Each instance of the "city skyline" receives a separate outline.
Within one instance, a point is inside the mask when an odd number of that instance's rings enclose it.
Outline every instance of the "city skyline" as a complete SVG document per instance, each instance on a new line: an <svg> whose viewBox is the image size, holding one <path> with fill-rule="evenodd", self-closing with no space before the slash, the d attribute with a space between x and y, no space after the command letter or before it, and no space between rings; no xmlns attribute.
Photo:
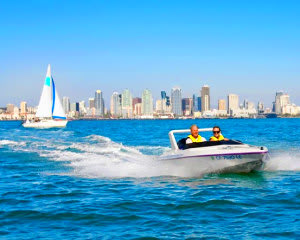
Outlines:
<svg viewBox="0 0 300 240"><path fill-rule="evenodd" d="M0 17L1 34L0 83L2 91L0 95L0 106L4 106L7 102L17 103L25 99L31 105L37 105L46 67L49 62L53 67L53 76L62 95L78 101L83 99L96 89L100 89L105 93L119 92L128 87L136 97L147 87L153 92L154 98L158 98L160 89L169 89L175 86L181 86L183 97L192 96L193 90L206 84L211 85L212 106L216 106L217 99L225 97L228 92L238 93L243 98L253 101L258 100L268 103L272 102L274 92L281 90L290 94L296 104L300 104L300 69L299 44L300 40L299 17L300 1L277 1L272 3L259 1L217 1L213 2L193 1L186 3L179 1L110 1L105 3L94 1L88 3L68 1L58 2L40 2L6 1L1 5L2 13ZM104 101L108 103L110 95L104 93Z"/></svg>
<svg viewBox="0 0 300 240"><path fill-rule="evenodd" d="M231 93L227 95L227 103L225 99L218 99L218 108L211 107L210 102L210 86L204 85L199 93L186 98L182 98L182 91L178 86L171 89L170 97L165 90L161 90L160 99L154 100L150 89L144 89L141 98L133 96L129 89L124 89L122 93L113 92L110 99L110 103L106 106L103 97L103 92L97 88L94 99L90 97L87 105L85 101L75 102L71 102L69 97L64 96L62 99L62 106L68 118L111 118L116 119L123 118L127 119L136 118L140 119L151 118L162 118L160 119L185 117L192 118L226 118L230 117L237 118L253 118L260 117L289 116L291 117L300 116L300 107L290 100L290 95L281 91L277 92L271 108L266 107L264 103L260 101L256 103L252 102L247 99L240 101L239 95ZM39 107L28 106L26 101L22 101L19 107L12 104L7 104L5 108L0 108L0 120L36 118Z"/></svg>

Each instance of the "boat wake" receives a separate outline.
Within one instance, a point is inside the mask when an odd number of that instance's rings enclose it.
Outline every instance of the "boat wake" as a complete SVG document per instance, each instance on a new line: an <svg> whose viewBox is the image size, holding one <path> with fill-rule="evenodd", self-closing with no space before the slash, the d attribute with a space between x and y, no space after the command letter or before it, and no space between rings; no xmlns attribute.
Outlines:
<svg viewBox="0 0 300 240"><path fill-rule="evenodd" d="M197 166L197 172L194 171L195 166L179 165L171 161L162 161L158 160L158 155L167 154L171 149L167 147L159 146L125 146L122 144L114 142L109 138L97 135L92 135L82 138L68 142L60 142L49 139L48 140L42 139L40 141L22 142L18 142L10 140L0 140L0 148L8 148L14 151L33 152L37 153L41 156L53 161L59 161L70 170L62 174L72 175L80 177L91 178L123 178L127 177L142 178L164 176L172 176L188 178L189 177L200 177L205 174L211 172L212 166L207 165L203 166ZM271 154L270 158L264 166L263 171L300 171L300 153L298 152L292 154L286 152ZM220 164L218 161L213 164ZM223 169L221 165L218 168Z"/></svg>

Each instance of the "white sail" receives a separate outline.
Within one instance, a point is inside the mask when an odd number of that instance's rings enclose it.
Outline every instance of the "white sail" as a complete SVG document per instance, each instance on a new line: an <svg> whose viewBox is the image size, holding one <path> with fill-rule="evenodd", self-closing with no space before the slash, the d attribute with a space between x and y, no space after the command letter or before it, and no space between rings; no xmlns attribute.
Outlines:
<svg viewBox="0 0 300 240"><path fill-rule="evenodd" d="M47 73L43 88L42 95L41 95L38 107L36 114L36 117L43 118L48 118L52 117L52 94L51 87L52 83L51 78L51 70L50 63L48 66Z"/></svg>
<svg viewBox="0 0 300 240"><path fill-rule="evenodd" d="M66 119L66 116L61 102L53 80L53 77L52 80L52 96L53 98L52 113L54 120L55 118Z"/></svg>

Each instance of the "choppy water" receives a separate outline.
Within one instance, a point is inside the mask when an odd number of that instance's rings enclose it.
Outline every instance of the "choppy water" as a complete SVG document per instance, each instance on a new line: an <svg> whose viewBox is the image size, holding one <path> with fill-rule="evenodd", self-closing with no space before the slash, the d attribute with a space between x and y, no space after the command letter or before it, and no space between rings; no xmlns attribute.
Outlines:
<svg viewBox="0 0 300 240"><path fill-rule="evenodd" d="M225 120L163 120L77 121L69 122L67 128L46 130L25 129L20 126L20 122L0 122L0 197L0 239L35 239L40 238L55 239L245 239L300 239L300 119L277 119L237 120L229 119ZM170 150L167 134L169 130L188 128L193 122L202 127L222 126L224 136L257 145L269 147L271 158L261 171L243 174L202 174L195 178L190 172L178 170L175 164L162 165L157 161L156 157Z"/></svg>

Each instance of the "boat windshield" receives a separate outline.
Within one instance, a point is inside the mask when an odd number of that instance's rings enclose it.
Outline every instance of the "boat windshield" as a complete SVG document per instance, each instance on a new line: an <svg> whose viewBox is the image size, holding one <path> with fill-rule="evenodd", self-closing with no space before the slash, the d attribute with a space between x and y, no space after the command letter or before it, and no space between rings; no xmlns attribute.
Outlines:
<svg viewBox="0 0 300 240"><path fill-rule="evenodd" d="M186 144L186 138L183 138L177 142L178 148L182 150L188 149L190 148L207 147L221 145L236 145L243 144L243 143L237 140L219 141L207 141L196 143Z"/></svg>

